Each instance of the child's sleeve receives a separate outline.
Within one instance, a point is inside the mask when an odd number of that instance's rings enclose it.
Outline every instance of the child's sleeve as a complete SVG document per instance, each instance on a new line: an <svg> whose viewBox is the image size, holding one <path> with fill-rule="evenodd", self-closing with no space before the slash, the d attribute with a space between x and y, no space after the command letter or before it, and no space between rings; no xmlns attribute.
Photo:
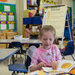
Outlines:
<svg viewBox="0 0 75 75"><path fill-rule="evenodd" d="M37 48L33 54L31 61L31 65L35 65L38 64L38 58L39 54Z"/></svg>
<svg viewBox="0 0 75 75"><path fill-rule="evenodd" d="M62 57L59 49L56 45L56 59L57 61L61 61L62 59Z"/></svg>
<svg viewBox="0 0 75 75"><path fill-rule="evenodd" d="M31 63L29 67L28 68L28 72L30 72L30 67L36 65L37 65L38 61L38 53L37 49L36 49L33 54L32 58L31 59Z"/></svg>

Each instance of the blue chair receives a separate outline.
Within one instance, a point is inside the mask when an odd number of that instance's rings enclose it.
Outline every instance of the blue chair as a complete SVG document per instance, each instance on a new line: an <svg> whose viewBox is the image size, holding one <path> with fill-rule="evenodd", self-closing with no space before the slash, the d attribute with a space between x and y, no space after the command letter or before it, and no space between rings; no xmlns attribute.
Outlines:
<svg viewBox="0 0 75 75"><path fill-rule="evenodd" d="M73 58L74 48L74 41L72 40L73 41L69 41L66 46L64 51L61 52L62 55L65 60L65 57L63 56L71 55L74 61L75 61L74 56Z"/></svg>
<svg viewBox="0 0 75 75"><path fill-rule="evenodd" d="M29 66L31 62L31 58L33 54L34 50L35 52L36 47L35 46L31 46L31 48L30 46L26 52L27 54L28 52L27 58L26 60L26 55L24 55L24 63L17 62L16 64L16 62L15 60L14 62L15 58L16 57L12 56L12 64L10 64L8 65L9 69L9 71L13 71L12 75L16 75L15 74L20 72L27 73L28 71L28 66ZM11 43L9 46L12 47L10 45L12 45Z"/></svg>
<svg viewBox="0 0 75 75"><path fill-rule="evenodd" d="M25 65L25 63L22 63L18 62L16 63L17 62L10 64L8 65L9 69L9 71L13 71L12 74L13 75L17 75L19 73L27 73L28 71L28 70ZM13 58L13 60L14 60L14 59Z"/></svg>
<svg viewBox="0 0 75 75"><path fill-rule="evenodd" d="M12 56L12 64L10 64L8 65L9 69L9 71L13 71L12 75L15 75L15 73L23 72L26 73L28 71L26 67L25 66L26 53L26 52L27 51L23 50L22 45L20 42L12 42L9 44L9 48L15 48L13 47L19 48L19 51L15 54L19 54L22 55L20 54L24 55L24 64L19 62L17 63L16 64L15 58L16 57ZM20 59L22 59L21 57Z"/></svg>

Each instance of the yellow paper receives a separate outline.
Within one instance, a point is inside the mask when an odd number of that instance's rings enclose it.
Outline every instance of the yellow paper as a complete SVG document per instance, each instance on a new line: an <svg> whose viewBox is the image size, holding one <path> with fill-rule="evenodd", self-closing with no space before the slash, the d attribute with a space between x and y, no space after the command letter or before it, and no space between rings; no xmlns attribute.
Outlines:
<svg viewBox="0 0 75 75"><path fill-rule="evenodd" d="M42 69L38 74L39 75L45 75L45 73Z"/></svg>

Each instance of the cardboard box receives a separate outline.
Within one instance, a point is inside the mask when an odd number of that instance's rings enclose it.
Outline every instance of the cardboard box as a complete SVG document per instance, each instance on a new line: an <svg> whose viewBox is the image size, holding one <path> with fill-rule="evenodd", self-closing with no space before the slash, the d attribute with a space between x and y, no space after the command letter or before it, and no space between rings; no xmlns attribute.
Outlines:
<svg viewBox="0 0 75 75"><path fill-rule="evenodd" d="M0 39L6 39L6 33L0 32ZM0 48L6 48L6 44L0 44Z"/></svg>
<svg viewBox="0 0 75 75"><path fill-rule="evenodd" d="M6 48L7 47L6 44L0 44L0 48Z"/></svg>
<svg viewBox="0 0 75 75"><path fill-rule="evenodd" d="M0 39L6 39L6 33L0 32Z"/></svg>
<svg viewBox="0 0 75 75"><path fill-rule="evenodd" d="M8 32L6 36L8 40L9 39L14 39L14 36L19 34L16 32Z"/></svg>
<svg viewBox="0 0 75 75"><path fill-rule="evenodd" d="M6 34L6 38L9 39L14 39L14 36L19 34L17 33L19 32L9 32ZM9 45L9 44L7 44L6 46L8 49Z"/></svg>

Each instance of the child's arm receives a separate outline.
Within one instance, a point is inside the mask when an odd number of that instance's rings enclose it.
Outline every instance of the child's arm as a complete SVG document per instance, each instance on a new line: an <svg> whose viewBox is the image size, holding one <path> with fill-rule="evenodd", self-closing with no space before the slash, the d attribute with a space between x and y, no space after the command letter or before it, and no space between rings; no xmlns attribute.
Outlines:
<svg viewBox="0 0 75 75"><path fill-rule="evenodd" d="M30 71L33 71L38 70L43 68L41 67L46 67L46 64L42 62L39 63L39 64L31 66L30 69Z"/></svg>
<svg viewBox="0 0 75 75"><path fill-rule="evenodd" d="M28 29L25 30L29 33L30 33L30 30Z"/></svg>
<svg viewBox="0 0 75 75"><path fill-rule="evenodd" d="M58 66L58 61L55 61L51 63L52 69L53 69L57 70Z"/></svg>

